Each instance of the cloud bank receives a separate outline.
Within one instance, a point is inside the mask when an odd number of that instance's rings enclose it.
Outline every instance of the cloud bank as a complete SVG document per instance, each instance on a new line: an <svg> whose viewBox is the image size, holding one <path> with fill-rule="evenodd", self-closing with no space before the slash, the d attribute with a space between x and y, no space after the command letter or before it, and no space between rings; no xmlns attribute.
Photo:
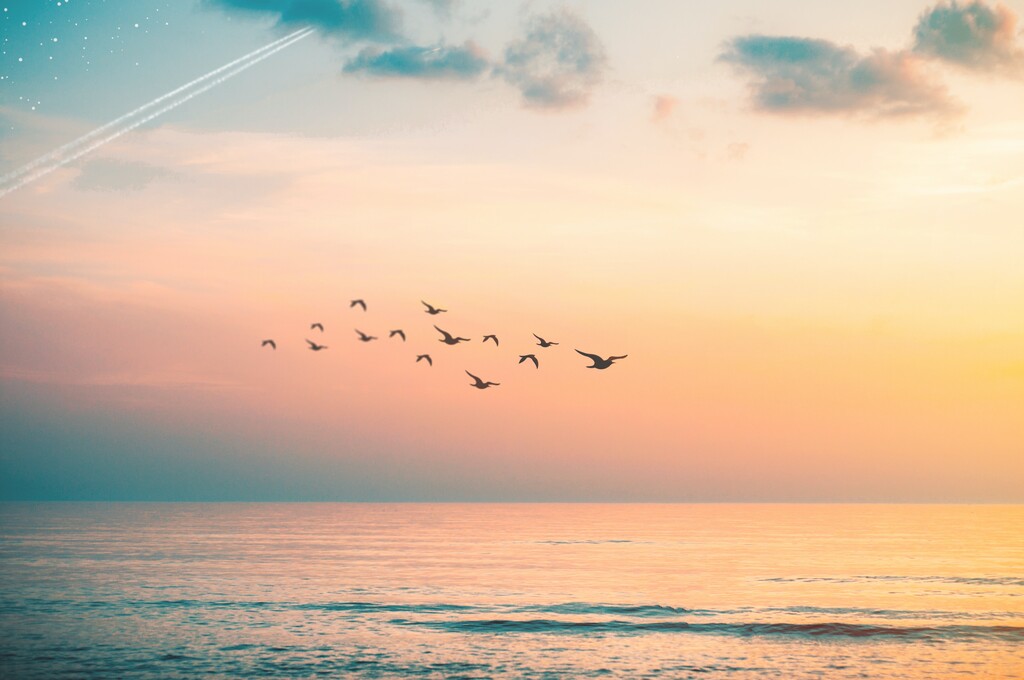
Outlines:
<svg viewBox="0 0 1024 680"><path fill-rule="evenodd" d="M505 81L519 89L525 104L530 107L549 109L564 109L586 104L594 87L602 80L607 64L603 46L593 30L579 17L566 11L544 15L536 15L529 20L525 37L510 43L505 51L504 62L495 70Z"/></svg>
<svg viewBox="0 0 1024 680"><path fill-rule="evenodd" d="M228 10L239 10L270 15L283 25L293 25L312 26L324 33L353 40L364 40L380 42L388 42L400 39L401 12L397 9L379 0L207 0L211 5Z"/></svg>
<svg viewBox="0 0 1024 680"><path fill-rule="evenodd" d="M907 49L874 48L866 53L825 40L790 36L744 35L727 40L718 60L732 65L747 77L752 103L757 110L779 113L858 114L879 117L930 115L945 118L962 110L928 68L929 62L954 64L975 71L1018 76L1024 73L1024 52L1015 14L1004 5L989 5L983 0L946 0L924 11L912 31L912 43Z"/></svg>
<svg viewBox="0 0 1024 680"><path fill-rule="evenodd" d="M961 4L955 0L934 7L922 13L913 31L913 51L918 54L952 63L974 70L1003 72L1018 75L1024 72L1024 51L1017 29L1017 18L1011 10L1003 5L990 6L979 0Z"/></svg>
<svg viewBox="0 0 1024 680"><path fill-rule="evenodd" d="M490 72L519 90L525 106L538 109L561 110L582 106L588 102L593 88L601 82L607 66L604 48L596 34L582 18L566 10L529 17L524 35L508 44L500 61L492 62L476 42L469 40L461 45L415 45L401 31L401 10L383 0L204 0L208 5L228 11L241 11L272 16L279 24L312 26L325 35L350 43L369 42L389 45L365 47L344 64L343 72L373 78L466 81L477 79ZM435 10L436 17L443 22L450 19L458 0L419 0Z"/></svg>
<svg viewBox="0 0 1024 680"><path fill-rule="evenodd" d="M469 80L477 78L490 68L490 63L482 49L470 40L460 46L436 46L432 47L408 46L385 50L366 48L344 66L343 70L348 73L360 73L381 78L411 78L441 80Z"/></svg>
<svg viewBox="0 0 1024 680"><path fill-rule="evenodd" d="M532 16L527 22L525 35L508 44L501 61L491 62L476 43L469 41L460 46L437 45L433 46L404 45L385 50L374 47L365 48L345 65L344 72L382 78L399 78L437 80L475 80L488 71L518 89L526 107L550 110L565 110L585 105L589 100L593 88L601 82L607 66L604 48L596 35L583 19L567 10L550 14Z"/></svg>
<svg viewBox="0 0 1024 680"><path fill-rule="evenodd" d="M719 59L734 66L748 76L752 100L756 108L765 111L785 113L857 113L877 117L887 117L925 114L946 115L957 109L943 85L934 80L918 58L908 52L877 49L862 55L853 48L818 39L756 35L746 35L730 40Z"/></svg>

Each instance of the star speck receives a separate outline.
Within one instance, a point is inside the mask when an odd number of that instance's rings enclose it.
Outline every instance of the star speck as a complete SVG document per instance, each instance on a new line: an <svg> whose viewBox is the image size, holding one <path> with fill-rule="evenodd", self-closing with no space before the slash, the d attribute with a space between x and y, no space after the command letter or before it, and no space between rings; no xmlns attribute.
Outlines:
<svg viewBox="0 0 1024 680"><path fill-rule="evenodd" d="M3 83L6 104L41 113L55 113L56 109L48 111L39 103L43 100L68 108L82 100L74 97L75 85L85 83L90 73L103 73L127 89L131 87L124 79L130 70L135 73L146 72L159 63L149 58L153 45L152 39L171 25L168 14L185 11L180 4L165 0L134 0L130 3L108 3L104 0L34 0L0 7L0 79ZM108 48L98 54L94 47L97 36L109 36ZM104 97L97 97L96 101L103 102ZM77 105L71 112L78 114Z"/></svg>

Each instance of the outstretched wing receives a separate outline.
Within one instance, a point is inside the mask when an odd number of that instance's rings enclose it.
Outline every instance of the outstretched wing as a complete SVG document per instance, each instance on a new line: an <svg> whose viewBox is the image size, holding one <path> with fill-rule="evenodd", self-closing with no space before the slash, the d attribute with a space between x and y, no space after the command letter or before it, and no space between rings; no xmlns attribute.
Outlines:
<svg viewBox="0 0 1024 680"><path fill-rule="evenodd" d="M628 355L624 355L620 356L610 356L609 359L610 361L619 360L623 359L628 357Z"/></svg>
<svg viewBox="0 0 1024 680"><path fill-rule="evenodd" d="M427 359L428 364L432 366L432 359L429 355L425 355L426 361Z"/></svg>
<svg viewBox="0 0 1024 680"><path fill-rule="evenodd" d="M530 356L529 359L534 363L536 368L539 368L539 363L538 359L534 356Z"/></svg>
<svg viewBox="0 0 1024 680"><path fill-rule="evenodd" d="M317 344L312 341L308 339L306 339L307 344L308 343L311 348L316 348L317 346Z"/></svg>
<svg viewBox="0 0 1024 680"><path fill-rule="evenodd" d="M477 376L471 373L467 370L465 372L472 378L476 381L482 383L483 381Z"/></svg>
<svg viewBox="0 0 1024 680"><path fill-rule="evenodd" d="M596 363L597 362L602 361L602 358L598 355L586 353L576 349L575 351L580 354L584 356L589 358Z"/></svg>

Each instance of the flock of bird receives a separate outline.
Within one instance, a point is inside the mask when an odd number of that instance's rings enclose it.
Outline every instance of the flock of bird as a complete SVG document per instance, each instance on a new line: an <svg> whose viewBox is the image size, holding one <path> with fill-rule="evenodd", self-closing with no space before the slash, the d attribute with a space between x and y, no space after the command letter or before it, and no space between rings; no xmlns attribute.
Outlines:
<svg viewBox="0 0 1024 680"><path fill-rule="evenodd" d="M576 352L592 361L591 365L586 367L602 370L609 368L616 361L627 358L627 355L603 357L576 349ZM471 342L469 338L455 336L434 324L433 326L442 336L438 341L451 346L457 345L462 342ZM485 381L466 370L465 372L475 381L469 385L481 390L501 385L500 383ZM530 360L537 369L540 363L536 355L532 353L519 355L519 365ZM536 334L532 335L539 341L535 344L543 349L559 345L558 342L549 341ZM449 311L435 307L424 301L420 302L426 307L425 313L434 316ZM378 340L377 336L370 335L358 329L355 329L359 341L366 342ZM306 339L309 349L316 352L328 349L328 346ZM363 311L367 311L367 303L362 299L355 299L350 302L349 308L360 307ZM404 343L407 337L402 329L389 330L388 338L400 337ZM483 336L482 343L492 341L496 347L500 345L498 337L493 333ZM417 354L415 362L426 361L428 365L433 366L433 360L429 354ZM263 339L260 347L269 347L274 350L278 349L276 341L272 339ZM323 323L312 323L309 329L324 332Z"/></svg>

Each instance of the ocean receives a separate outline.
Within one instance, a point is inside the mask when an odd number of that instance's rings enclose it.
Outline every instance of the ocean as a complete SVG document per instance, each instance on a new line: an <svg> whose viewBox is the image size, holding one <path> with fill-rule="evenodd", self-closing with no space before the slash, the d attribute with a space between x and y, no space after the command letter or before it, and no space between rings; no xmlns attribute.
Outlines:
<svg viewBox="0 0 1024 680"><path fill-rule="evenodd" d="M11 503L0 505L0 678L681 678L722 679L777 678L1024 678L1024 506L827 505L397 504Z"/></svg>

